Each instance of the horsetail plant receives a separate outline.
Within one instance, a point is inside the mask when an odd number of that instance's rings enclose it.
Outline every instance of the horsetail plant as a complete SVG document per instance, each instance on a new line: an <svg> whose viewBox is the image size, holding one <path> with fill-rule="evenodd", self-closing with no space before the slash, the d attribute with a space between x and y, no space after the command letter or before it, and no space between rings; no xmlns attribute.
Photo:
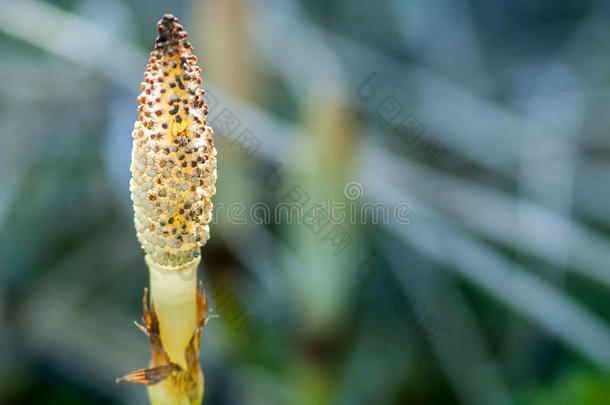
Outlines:
<svg viewBox="0 0 610 405"><path fill-rule="evenodd" d="M167 14L157 23L159 35L145 71L139 98L138 119L134 124L130 190L134 208L137 237L143 248L150 277L150 310L147 304L149 291L145 289L143 301L143 325L137 325L151 338L152 354L149 368L135 371L119 379L148 386L148 393L151 404L191 405L201 403L204 390L204 382L199 359L200 333L207 320L207 303L202 283L197 281L197 268L200 261L200 249L208 239L216 177L216 151L213 144L211 128L205 125L208 108L203 99L204 91L198 87L201 83L201 69L196 65L197 59L192 53L192 45L186 40L187 34L174 16Z"/></svg>

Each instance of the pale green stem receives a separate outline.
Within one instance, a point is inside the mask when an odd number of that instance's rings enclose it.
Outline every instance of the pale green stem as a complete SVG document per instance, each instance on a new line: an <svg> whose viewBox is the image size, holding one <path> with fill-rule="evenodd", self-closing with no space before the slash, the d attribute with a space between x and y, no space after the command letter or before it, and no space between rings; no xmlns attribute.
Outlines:
<svg viewBox="0 0 610 405"><path fill-rule="evenodd" d="M171 362L178 364L182 369L187 370L185 351L197 326L197 270L200 258L194 260L179 268L175 268L158 265L146 256L150 277L150 299L159 323L159 332L162 344ZM149 398L152 405L190 405L193 403L184 396L185 392L174 386L170 378L160 383L148 387ZM203 388L203 375L199 372L199 386ZM196 403L201 403L200 397Z"/></svg>
<svg viewBox="0 0 610 405"><path fill-rule="evenodd" d="M171 361L186 369L187 365L184 352L197 326L197 270L200 258L196 259L177 269L156 264L146 255L146 262L149 268L150 280L150 298L159 322L160 335L163 346Z"/></svg>

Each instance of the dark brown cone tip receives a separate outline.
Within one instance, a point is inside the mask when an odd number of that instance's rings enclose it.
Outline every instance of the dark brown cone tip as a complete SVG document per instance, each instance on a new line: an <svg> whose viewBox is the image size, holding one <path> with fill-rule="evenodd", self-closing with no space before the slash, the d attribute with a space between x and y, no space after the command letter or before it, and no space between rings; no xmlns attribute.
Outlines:
<svg viewBox="0 0 610 405"><path fill-rule="evenodd" d="M184 30L182 25L178 21L176 17L170 14L165 14L163 18L159 20L157 24L159 35L156 41L157 44L162 44L166 42L172 42L172 40L178 40L186 38L187 34Z"/></svg>

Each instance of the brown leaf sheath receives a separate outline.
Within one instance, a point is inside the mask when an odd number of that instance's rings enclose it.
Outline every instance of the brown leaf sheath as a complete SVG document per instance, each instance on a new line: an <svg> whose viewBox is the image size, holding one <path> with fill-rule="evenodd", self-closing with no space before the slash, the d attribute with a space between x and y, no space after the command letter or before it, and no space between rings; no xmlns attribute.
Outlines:
<svg viewBox="0 0 610 405"><path fill-rule="evenodd" d="M134 371L118 379L117 382L124 381L147 386L153 385L163 381L168 378L173 378L175 387L181 387L186 392L191 392L196 387L200 371L199 356L201 330L207 323L209 319L207 315L207 299L202 281L198 281L197 312L198 326L194 331L190 343L185 349L188 369L184 370L178 365L171 362L164 350L159 335L159 326L153 306L149 311L147 303L148 299L148 289L145 289L142 302L143 306L143 325L135 324L149 336L152 347L152 356L149 368Z"/></svg>

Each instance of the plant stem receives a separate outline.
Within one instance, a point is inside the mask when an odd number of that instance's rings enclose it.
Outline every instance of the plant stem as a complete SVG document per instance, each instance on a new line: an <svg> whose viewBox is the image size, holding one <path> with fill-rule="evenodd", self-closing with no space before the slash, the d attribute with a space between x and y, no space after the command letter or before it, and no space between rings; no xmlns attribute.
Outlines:
<svg viewBox="0 0 610 405"><path fill-rule="evenodd" d="M157 24L159 34L145 71L138 102L138 118L134 125L130 188L134 209L134 223L139 241L143 248L150 276L150 291L146 291L143 301L144 325L138 325L150 338L152 353L148 368L134 371L119 379L147 386L152 405L186 405L201 404L204 388L199 355L202 328L207 322L207 301L202 284L197 283L197 268L200 261L201 248L209 238L209 223L212 217L212 197L215 193L216 173L216 150L213 143L211 128L206 125L206 117L209 110L203 99L204 91L198 87L202 82L199 68L186 32L176 17L167 13Z"/></svg>
<svg viewBox="0 0 610 405"><path fill-rule="evenodd" d="M196 303L197 293L197 270L200 258L196 259L177 269L159 265L155 263L146 255L146 262L149 268L150 282L150 295L151 305L155 310L159 323L160 336L163 346L171 361L186 369L187 365L184 352L197 326L197 307Z"/></svg>
<svg viewBox="0 0 610 405"><path fill-rule="evenodd" d="M193 336L194 330L198 327L197 320L197 270L200 257L178 268L174 268L158 265L146 256L150 277L150 296L151 308L156 314L159 325L159 334L162 345L171 362L177 364L184 370L188 369L185 351ZM202 402L193 402L184 396L184 390L175 386L175 379L169 378L159 384L148 386L148 392L151 405L180 404L188 405ZM203 374L199 372L199 384L203 395Z"/></svg>

